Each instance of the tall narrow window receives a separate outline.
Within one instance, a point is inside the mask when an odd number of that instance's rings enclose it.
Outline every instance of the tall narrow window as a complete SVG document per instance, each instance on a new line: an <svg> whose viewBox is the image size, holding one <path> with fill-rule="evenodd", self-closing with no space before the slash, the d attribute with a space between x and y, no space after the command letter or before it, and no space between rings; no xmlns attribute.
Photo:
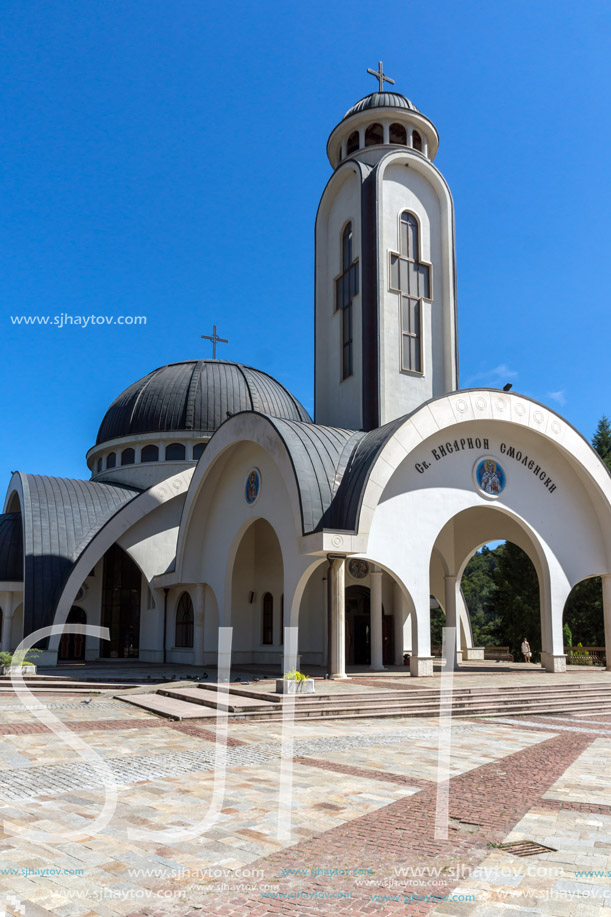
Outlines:
<svg viewBox="0 0 611 917"><path fill-rule="evenodd" d="M347 156L359 149L359 131L353 131L349 136L347 142Z"/></svg>
<svg viewBox="0 0 611 917"><path fill-rule="evenodd" d="M396 123L390 124L389 133L389 137L390 143L407 145L407 134L406 129L402 124Z"/></svg>
<svg viewBox="0 0 611 917"><path fill-rule="evenodd" d="M336 279L336 309L342 312L341 346L342 350L341 367L341 377L343 381L353 374L353 301L359 291L358 259L353 259L353 237L352 224L348 223L342 233L342 272Z"/></svg>
<svg viewBox="0 0 611 917"><path fill-rule="evenodd" d="M141 462L145 463L150 462L155 462L159 460L159 450L158 446L154 445L148 445L143 447L141 453Z"/></svg>
<svg viewBox="0 0 611 917"><path fill-rule="evenodd" d="M365 146L378 145L383 143L383 129L382 125L378 123L375 123L367 127L365 134Z"/></svg>
<svg viewBox="0 0 611 917"><path fill-rule="evenodd" d="M401 370L411 372L422 373L422 299L430 299L430 266L419 261L419 227L416 219L410 212L402 212L400 220L400 253L390 252L390 289L399 293L401 333Z"/></svg>
<svg viewBox="0 0 611 917"><path fill-rule="evenodd" d="M135 449L131 448L124 449L121 454L121 465L123 466L135 463Z"/></svg>
<svg viewBox="0 0 611 917"><path fill-rule="evenodd" d="M273 645L273 598L272 594L268 592L263 596L262 621L262 643L266 645Z"/></svg>
<svg viewBox="0 0 611 917"><path fill-rule="evenodd" d="M194 613L193 604L189 593L183 591L178 604L176 614L175 639L175 646L178 647L193 648Z"/></svg>
<svg viewBox="0 0 611 917"><path fill-rule="evenodd" d="M112 452L108 454L106 462L106 468L109 469L116 467L116 452Z"/></svg>
<svg viewBox="0 0 611 917"><path fill-rule="evenodd" d="M412 143L415 150L422 152L422 141L421 136L417 130L413 130L413 136Z"/></svg>

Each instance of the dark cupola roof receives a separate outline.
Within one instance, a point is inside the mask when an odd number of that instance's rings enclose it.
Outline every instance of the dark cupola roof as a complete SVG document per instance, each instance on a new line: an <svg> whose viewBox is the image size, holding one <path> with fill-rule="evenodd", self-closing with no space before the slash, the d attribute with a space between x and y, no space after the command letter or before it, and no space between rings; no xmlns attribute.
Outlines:
<svg viewBox="0 0 611 917"><path fill-rule="evenodd" d="M111 404L99 428L96 444L131 435L185 431L212 433L231 415L243 411L256 411L283 419L311 423L311 418L300 402L277 381L266 373L238 363L215 360L193 360L163 366L131 385Z"/></svg>
<svg viewBox="0 0 611 917"><path fill-rule="evenodd" d="M411 101L401 94L392 92L374 92L355 103L345 114L343 120L353 115L366 110L380 108L394 108L408 110L418 112L417 108Z"/></svg>

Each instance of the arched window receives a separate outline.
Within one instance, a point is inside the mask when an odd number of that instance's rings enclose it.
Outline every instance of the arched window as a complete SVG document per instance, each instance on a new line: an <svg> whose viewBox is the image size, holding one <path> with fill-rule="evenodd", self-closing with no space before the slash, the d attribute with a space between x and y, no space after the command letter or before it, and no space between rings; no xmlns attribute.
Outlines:
<svg viewBox="0 0 611 917"><path fill-rule="evenodd" d="M407 135L406 128L402 124L396 123L390 124L389 135L390 143L407 145Z"/></svg>
<svg viewBox="0 0 611 917"><path fill-rule="evenodd" d="M422 152L422 140L421 136L417 130L413 130L413 137L412 144L414 149Z"/></svg>
<svg viewBox="0 0 611 917"><path fill-rule="evenodd" d="M273 645L273 597L271 593L267 592L263 597L262 614L262 643L265 645Z"/></svg>
<svg viewBox="0 0 611 917"><path fill-rule="evenodd" d="M154 445L148 445L143 448L141 454L141 462L145 463L148 462L155 462L159 460L159 450L158 446Z"/></svg>
<svg viewBox="0 0 611 917"><path fill-rule="evenodd" d="M347 142L347 146L346 150L348 156L359 149L359 131L353 131L349 136Z"/></svg>
<svg viewBox="0 0 611 917"><path fill-rule="evenodd" d="M176 461L185 460L185 448L184 444L174 443L166 447L165 455L166 461Z"/></svg>
<svg viewBox="0 0 611 917"><path fill-rule="evenodd" d="M420 262L419 231L418 222L413 214L405 210L400 216L399 238L399 253L390 252L390 289L398 293L400 298L402 342L401 355L401 370L422 373L422 348L421 343L422 299L430 299L430 266Z"/></svg>
<svg viewBox="0 0 611 917"><path fill-rule="evenodd" d="M359 291L358 259L353 259L353 236L352 223L348 223L343 230L341 244L341 258L342 272L336 279L336 310L341 310L342 314L341 363L341 379L344 380L353 374L353 301Z"/></svg>
<svg viewBox="0 0 611 917"><path fill-rule="evenodd" d="M365 134L365 147L384 143L383 142L383 129L382 125L378 123L374 123L367 128Z"/></svg>
<svg viewBox="0 0 611 917"><path fill-rule="evenodd" d="M183 592L178 602L176 614L175 643L175 647L185 647L189 648L193 647L194 615L193 604L189 593Z"/></svg>
<svg viewBox="0 0 611 917"><path fill-rule="evenodd" d="M102 470L102 458L100 457L97 462L96 471L98 473L100 473Z"/></svg>
<svg viewBox="0 0 611 917"><path fill-rule="evenodd" d="M112 452L108 454L106 461L106 469L113 469L116 465L116 452Z"/></svg>
<svg viewBox="0 0 611 917"><path fill-rule="evenodd" d="M131 447L122 451L121 456L121 465L123 466L133 464L135 460L135 450Z"/></svg>
<svg viewBox="0 0 611 917"><path fill-rule="evenodd" d="M206 445L205 443L197 443L193 448L193 459L197 461L202 455L205 449Z"/></svg>

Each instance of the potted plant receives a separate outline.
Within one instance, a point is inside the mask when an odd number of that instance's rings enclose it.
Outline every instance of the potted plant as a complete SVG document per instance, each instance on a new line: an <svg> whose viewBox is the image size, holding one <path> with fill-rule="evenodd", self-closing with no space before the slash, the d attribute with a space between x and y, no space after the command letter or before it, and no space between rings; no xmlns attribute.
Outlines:
<svg viewBox="0 0 611 917"><path fill-rule="evenodd" d="M36 675L36 665L32 662L26 659L26 657L37 657L41 652L41 650L31 649L24 652L22 651L12 654L8 652L0 652L0 666L2 675L10 675L19 671L26 675Z"/></svg>
<svg viewBox="0 0 611 917"><path fill-rule="evenodd" d="M283 679L276 679L276 693L289 694L309 694L315 692L314 679L308 677L297 670L293 670L284 674Z"/></svg>

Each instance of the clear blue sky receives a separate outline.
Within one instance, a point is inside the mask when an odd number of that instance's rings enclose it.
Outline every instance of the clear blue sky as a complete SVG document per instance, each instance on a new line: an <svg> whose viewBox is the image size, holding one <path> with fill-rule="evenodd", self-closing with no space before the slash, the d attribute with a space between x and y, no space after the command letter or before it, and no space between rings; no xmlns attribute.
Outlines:
<svg viewBox="0 0 611 917"><path fill-rule="evenodd" d="M313 373L313 225L319 197L331 171L324 151L328 135L350 105L376 88L366 70L381 58L397 86L436 124L442 141L436 163L449 181L456 203L461 386L514 384L515 389L551 405L590 438L600 416L611 411L611 387L608 365L610 318L610 8L608 2L429 0L370 2L203 2L196 0L56 0L49 4L4 0L0 9L1 145L0 293L2 308L0 491L12 469L87 478L84 457L108 404L129 384L163 363L211 355L200 335L216 324L229 341L221 355L270 371L312 409ZM11 326L10 315L63 314L145 315L147 327L39 328Z"/></svg>

